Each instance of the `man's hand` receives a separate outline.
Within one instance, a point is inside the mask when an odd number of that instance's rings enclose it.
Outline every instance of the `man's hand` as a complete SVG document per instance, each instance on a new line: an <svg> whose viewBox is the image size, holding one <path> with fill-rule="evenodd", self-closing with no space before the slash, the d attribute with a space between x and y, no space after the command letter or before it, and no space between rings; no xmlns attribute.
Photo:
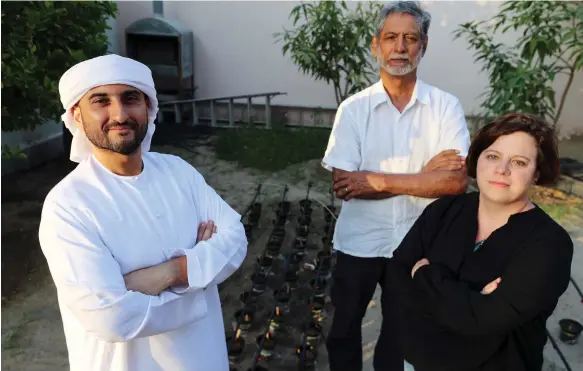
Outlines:
<svg viewBox="0 0 583 371"><path fill-rule="evenodd" d="M158 295L169 287L175 285L181 284L186 280L187 270L187 266L186 257L180 257L154 266L137 270L124 275L124 281L128 290L137 291L147 295ZM205 241L211 238L217 231L213 221L201 223L198 228L197 239L197 243L201 241Z"/></svg>
<svg viewBox="0 0 583 371"><path fill-rule="evenodd" d="M488 295L495 291L498 287L499 283L501 282L501 278L499 277L485 286L481 292L481 294L486 295Z"/></svg>
<svg viewBox="0 0 583 371"><path fill-rule="evenodd" d="M454 171L459 170L463 168L465 164L465 158L459 155L459 151L451 149L449 150L445 150L441 152L434 157L423 167L422 172L434 171L438 170L447 171Z"/></svg>
<svg viewBox="0 0 583 371"><path fill-rule="evenodd" d="M422 258L424 259L419 260L414 266L411 272L411 277L413 278L417 270L421 267L425 265L429 265L430 263L427 258Z"/></svg>
<svg viewBox="0 0 583 371"><path fill-rule="evenodd" d="M210 222L204 222L199 225L197 236L197 243L201 241L205 241L211 238L213 234L217 233L217 229L213 221L208 221Z"/></svg>
<svg viewBox="0 0 583 371"><path fill-rule="evenodd" d="M382 174L365 171L355 171L351 172L338 170L333 174L333 188L337 197L343 200L347 201L353 198L360 197L366 198L367 196L371 196L381 192L384 188L384 178Z"/></svg>
<svg viewBox="0 0 583 371"><path fill-rule="evenodd" d="M147 295L158 295L169 287L173 285L180 273L180 269L177 258L151 267L150 267L137 270L124 275L124 279L127 289L133 291L137 291Z"/></svg>

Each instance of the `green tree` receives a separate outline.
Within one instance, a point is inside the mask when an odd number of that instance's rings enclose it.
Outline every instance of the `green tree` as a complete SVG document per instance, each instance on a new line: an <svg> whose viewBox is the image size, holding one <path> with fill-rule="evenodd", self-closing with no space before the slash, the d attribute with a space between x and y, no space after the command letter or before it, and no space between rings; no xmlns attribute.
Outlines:
<svg viewBox="0 0 583 371"><path fill-rule="evenodd" d="M370 55L371 42L375 31L374 21L383 5L371 1L367 3L359 2L353 11L348 8L345 1L320 1L322 2L303 3L293 8L289 16L295 29L281 32L274 35L278 42L283 42L282 50L284 55L290 54L293 62L297 65L302 72L311 76L317 80L322 80L333 86L336 100L338 105L349 96L370 85L376 74L371 62Z"/></svg>
<svg viewBox="0 0 583 371"><path fill-rule="evenodd" d="M117 5L110 1L91 2L79 1L72 2L40 1L4 2L1 9L2 35L2 55L1 59L2 77L2 131L31 130L48 119L54 119L60 122L59 117L62 111L58 90L58 81L66 69L83 60L106 54L108 46L107 38L105 33L109 28L106 21L117 14Z"/></svg>
<svg viewBox="0 0 583 371"><path fill-rule="evenodd" d="M566 97L571 87L575 73L583 68L583 1L508 1L502 4L498 14L488 21L475 21L462 24L454 33L454 39L465 37L474 51L475 61L483 64L482 70L488 72L489 84L487 91L483 94L485 98L481 106L487 119L509 112L517 112L530 113L545 117L556 126L563 110ZM497 32L505 33L511 30L523 33L514 45L505 45L494 40ZM558 108L555 101L556 93L552 84L558 74L565 74L567 78L566 86L560 95Z"/></svg>

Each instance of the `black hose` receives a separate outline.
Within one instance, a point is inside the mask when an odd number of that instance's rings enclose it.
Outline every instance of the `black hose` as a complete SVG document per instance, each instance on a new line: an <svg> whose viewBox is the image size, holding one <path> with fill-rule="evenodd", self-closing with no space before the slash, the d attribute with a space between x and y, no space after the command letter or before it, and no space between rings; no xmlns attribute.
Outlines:
<svg viewBox="0 0 583 371"><path fill-rule="evenodd" d="M554 339L550 334L547 328L546 331L547 336L551 342L551 343L553 347L557 352L563 363L568 371L572 371L572 369L566 359L564 355L559 348L558 345Z"/></svg>
<svg viewBox="0 0 583 371"><path fill-rule="evenodd" d="M581 303L583 303L583 293L577 284L572 276L571 275L570 280L571 282L578 293L579 294Z"/></svg>

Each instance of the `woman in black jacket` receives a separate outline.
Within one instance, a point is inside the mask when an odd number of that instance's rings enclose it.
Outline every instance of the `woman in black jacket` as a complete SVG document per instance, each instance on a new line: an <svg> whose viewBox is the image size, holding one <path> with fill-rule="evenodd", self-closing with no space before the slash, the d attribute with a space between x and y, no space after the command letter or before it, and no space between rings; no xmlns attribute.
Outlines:
<svg viewBox="0 0 583 371"><path fill-rule="evenodd" d="M560 174L556 137L553 128L540 119L528 115L512 114L501 117L481 129L471 144L466 163L469 176L476 178L480 191L438 199L425 209L394 254L384 282L387 293L383 301L384 325L390 327L406 361L419 371L540 371L543 363L543 349L546 342L546 322L568 285L574 244L566 231L528 198L528 191L533 184L552 184Z"/></svg>

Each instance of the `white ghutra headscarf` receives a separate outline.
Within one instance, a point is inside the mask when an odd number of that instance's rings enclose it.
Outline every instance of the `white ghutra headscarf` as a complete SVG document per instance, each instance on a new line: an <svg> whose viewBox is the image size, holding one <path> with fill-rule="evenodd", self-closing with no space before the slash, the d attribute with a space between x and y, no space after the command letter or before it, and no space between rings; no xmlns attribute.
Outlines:
<svg viewBox="0 0 583 371"><path fill-rule="evenodd" d="M70 159L75 162L81 162L89 159L92 153L92 148L83 130L78 127L73 117L72 108L89 90L102 85L121 84L132 86L146 94L150 101L150 107L148 111L148 128L147 133L141 145L144 152L149 151L155 128L154 122L158 112L158 102L151 70L145 65L137 61L114 54L109 54L84 61L75 65L65 72L59 82L59 90L61 101L65 111L61 117L65 125L71 132L73 136L71 148Z"/></svg>

